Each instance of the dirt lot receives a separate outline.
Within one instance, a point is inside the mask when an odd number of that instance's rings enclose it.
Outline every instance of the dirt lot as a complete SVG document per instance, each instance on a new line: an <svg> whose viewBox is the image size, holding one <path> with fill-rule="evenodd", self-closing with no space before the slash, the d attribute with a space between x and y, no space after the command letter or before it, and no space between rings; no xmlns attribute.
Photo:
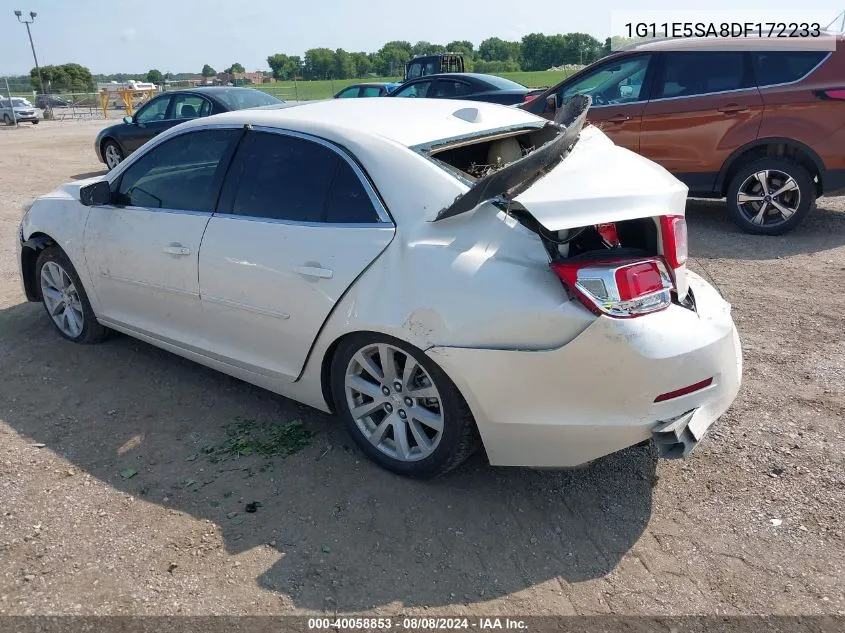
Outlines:
<svg viewBox="0 0 845 633"><path fill-rule="evenodd" d="M98 346L78 346L59 339L39 305L23 303L13 244L24 202L67 180L102 171L91 148L98 122L45 122L38 126L0 130L0 506L0 614L236 614L344 612L483 614L845 614L845 199L824 199L800 229L781 238L750 237L733 228L721 203L691 203L688 212L695 269L705 268L732 303L745 350L745 378L739 399L687 461L657 462L651 448L634 448L568 473L490 468L480 456L446 478L432 482L407 482L368 463L332 418L123 336ZM286 458L255 455L219 460L212 449L290 420L300 420L313 436L305 449ZM253 514L245 509L254 500L262 503Z"/></svg>

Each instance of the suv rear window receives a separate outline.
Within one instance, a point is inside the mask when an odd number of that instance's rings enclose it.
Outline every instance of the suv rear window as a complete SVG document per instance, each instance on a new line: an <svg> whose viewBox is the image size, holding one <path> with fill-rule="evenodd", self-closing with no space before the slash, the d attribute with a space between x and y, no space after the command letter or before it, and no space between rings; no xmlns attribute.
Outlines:
<svg viewBox="0 0 845 633"><path fill-rule="evenodd" d="M793 82L802 78L821 62L828 53L822 51L768 51L764 52L753 52L752 57L755 76L760 87Z"/></svg>
<svg viewBox="0 0 845 633"><path fill-rule="evenodd" d="M656 96L661 98L684 97L752 87L753 83L747 73L744 54L738 51L721 51L717 52L705 51L679 51L665 53L663 80L659 84Z"/></svg>

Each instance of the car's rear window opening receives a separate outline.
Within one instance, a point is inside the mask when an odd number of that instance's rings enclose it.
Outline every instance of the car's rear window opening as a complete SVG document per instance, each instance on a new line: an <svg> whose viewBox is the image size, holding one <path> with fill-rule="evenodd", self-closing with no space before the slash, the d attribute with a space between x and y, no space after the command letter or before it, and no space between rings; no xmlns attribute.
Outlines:
<svg viewBox="0 0 845 633"><path fill-rule="evenodd" d="M427 154L454 174L456 170L459 175L471 181L484 177L529 154L539 147L552 140L560 133L560 129L552 126L542 126L490 134L481 137L457 141L432 150Z"/></svg>

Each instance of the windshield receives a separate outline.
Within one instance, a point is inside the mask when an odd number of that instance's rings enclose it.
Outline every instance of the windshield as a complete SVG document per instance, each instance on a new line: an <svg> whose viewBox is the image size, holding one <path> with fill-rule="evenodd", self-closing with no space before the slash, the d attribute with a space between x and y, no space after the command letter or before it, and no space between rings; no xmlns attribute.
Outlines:
<svg viewBox="0 0 845 633"><path fill-rule="evenodd" d="M486 76L483 80L501 90L524 89L527 87L525 86L513 81L497 76Z"/></svg>
<svg viewBox="0 0 845 633"><path fill-rule="evenodd" d="M28 107L33 107L27 100L19 98L13 98L12 101L13 107L19 108ZM9 99L0 100L0 107L9 107Z"/></svg>
<svg viewBox="0 0 845 633"><path fill-rule="evenodd" d="M237 110L256 107L281 104L283 101L273 96L258 90L252 89L244 89L242 90L228 90L220 92L214 95L229 108L233 110Z"/></svg>

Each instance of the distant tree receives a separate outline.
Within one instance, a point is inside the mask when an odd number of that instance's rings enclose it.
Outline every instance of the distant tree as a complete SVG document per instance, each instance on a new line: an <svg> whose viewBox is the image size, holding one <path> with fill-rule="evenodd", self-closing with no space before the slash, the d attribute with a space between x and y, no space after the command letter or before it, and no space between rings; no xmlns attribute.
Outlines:
<svg viewBox="0 0 845 633"><path fill-rule="evenodd" d="M93 78L88 68L75 63L66 63L68 64L41 66L41 73L46 89L87 90L92 86ZM38 71L35 67L30 70L30 82L33 88L39 91L41 90Z"/></svg>
<svg viewBox="0 0 845 633"><path fill-rule="evenodd" d="M378 62L375 66L375 72L382 76L391 76L402 75L404 71L404 65L412 57L412 47L409 42L403 41L392 41L387 43L380 49L376 55Z"/></svg>
<svg viewBox="0 0 845 633"><path fill-rule="evenodd" d="M290 80L300 75L302 71L302 59L298 56L290 56L278 53L274 55L268 56L267 61L271 69L273 77L278 80Z"/></svg>
<svg viewBox="0 0 845 633"><path fill-rule="evenodd" d="M212 67L208 64L205 64L202 69L201 73L203 77L207 78L212 77L217 75L217 71Z"/></svg>
<svg viewBox="0 0 845 633"><path fill-rule="evenodd" d="M452 41L445 46L447 52L455 52L462 53L471 60L474 55L474 45L470 42L466 40L459 40L457 41Z"/></svg>
<svg viewBox="0 0 845 633"><path fill-rule="evenodd" d="M339 79L352 78L356 76L356 67L355 62L351 54L343 49L339 48L335 50L334 59L334 66L333 77Z"/></svg>
<svg viewBox="0 0 845 633"><path fill-rule="evenodd" d="M152 69L147 73L146 78L147 82L157 84L161 84L164 80L164 76L158 69Z"/></svg>
<svg viewBox="0 0 845 633"><path fill-rule="evenodd" d="M305 79L327 79L332 77L335 64L335 54L331 49L325 48L314 48L306 51L304 61L303 75Z"/></svg>
<svg viewBox="0 0 845 633"><path fill-rule="evenodd" d="M425 41L420 41L413 45L411 53L413 57L424 55L431 55L445 52L446 48L445 46L439 44L435 44Z"/></svg>
<svg viewBox="0 0 845 633"><path fill-rule="evenodd" d="M354 77L365 77L373 71L373 64L369 54L362 52L355 52L351 54L355 69Z"/></svg>
<svg viewBox="0 0 845 633"><path fill-rule="evenodd" d="M240 63L236 62L229 67L223 71L228 74L240 73L244 73L245 69Z"/></svg>
<svg viewBox="0 0 845 633"><path fill-rule="evenodd" d="M506 41L496 37L491 37L481 42L478 49L478 57L482 60L489 62L496 61L502 62L511 61L518 61L520 56L521 43L517 42Z"/></svg>

